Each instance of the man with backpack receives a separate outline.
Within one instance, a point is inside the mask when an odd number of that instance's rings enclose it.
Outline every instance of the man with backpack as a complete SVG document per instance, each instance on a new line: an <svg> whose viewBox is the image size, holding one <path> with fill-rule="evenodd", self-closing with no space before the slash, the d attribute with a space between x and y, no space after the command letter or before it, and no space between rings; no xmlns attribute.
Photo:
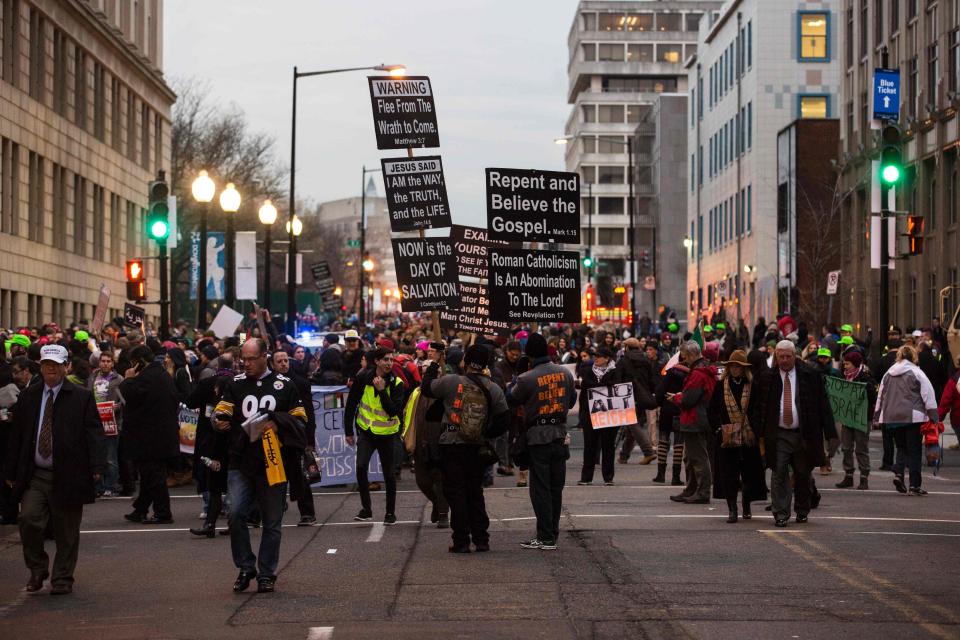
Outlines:
<svg viewBox="0 0 960 640"><path fill-rule="evenodd" d="M440 439L443 491L449 505L453 544L448 548L451 553L469 553L471 538L476 552L489 552L488 517L485 508L482 480L485 468L495 455L487 440L505 432L509 425L509 410L503 391L485 372L489 365L490 354L485 346L473 345L466 350L464 358L464 374L449 374L438 378L440 364L432 362L425 372L421 392L425 397L443 400L444 410Z"/></svg>

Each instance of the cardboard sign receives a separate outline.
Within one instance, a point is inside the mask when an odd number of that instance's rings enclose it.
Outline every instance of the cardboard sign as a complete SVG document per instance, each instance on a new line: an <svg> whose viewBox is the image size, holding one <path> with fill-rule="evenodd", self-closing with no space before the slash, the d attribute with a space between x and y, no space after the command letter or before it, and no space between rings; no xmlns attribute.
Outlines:
<svg viewBox="0 0 960 640"><path fill-rule="evenodd" d="M865 383L853 382L844 379L831 376L825 376L824 381L825 387L835 420L845 426L865 432L869 432L868 413L868 399Z"/></svg>
<svg viewBox="0 0 960 640"><path fill-rule="evenodd" d="M123 315L123 320L125 325L136 328L141 328L144 322L145 314L144 308L138 306L128 302L124 304Z"/></svg>
<svg viewBox="0 0 960 640"><path fill-rule="evenodd" d="M96 402L97 408L105 436L117 436L119 432L115 414L115 403L112 401Z"/></svg>
<svg viewBox="0 0 960 640"><path fill-rule="evenodd" d="M581 323L581 298L579 253L570 251L529 250L494 247L489 251L490 269L490 281L489 285L491 318L512 323L527 321L532 322L556 322Z"/></svg>
<svg viewBox="0 0 960 640"><path fill-rule="evenodd" d="M459 275L463 278L482 279L488 279L489 263L488 250L494 246L500 246L520 248L521 244L490 240L487 229L453 224L451 228L450 238L453 248Z"/></svg>
<svg viewBox="0 0 960 640"><path fill-rule="evenodd" d="M509 336L511 332L511 325L507 322L490 319L489 298L486 285L482 284L461 282L459 286L460 296L460 303L457 308L440 310L439 317L441 329L451 328L458 331L463 331L485 335L498 335Z"/></svg>
<svg viewBox="0 0 960 640"><path fill-rule="evenodd" d="M191 409L181 403L179 411L179 446L181 452L190 455L194 454L199 410ZM223 464L227 461L219 461Z"/></svg>
<svg viewBox="0 0 960 640"><path fill-rule="evenodd" d="M395 260L397 279L401 292L401 306L404 313L457 307L459 303L458 284L455 261L453 257L452 246L448 238L423 238L419 239L392 239Z"/></svg>
<svg viewBox="0 0 960 640"><path fill-rule="evenodd" d="M588 396L591 424L594 429L619 427L638 423L633 391L632 383L622 383L593 388L588 390Z"/></svg>
<svg viewBox="0 0 960 640"><path fill-rule="evenodd" d="M425 76L409 76L401 78L369 76L368 80L378 149L402 149L440 146L435 105L430 80Z"/></svg>
<svg viewBox="0 0 960 640"><path fill-rule="evenodd" d="M320 486L351 484L356 482L356 446L347 444L345 439L344 414L348 388L344 386L327 387L313 386L311 390L316 418L315 448L316 458L321 474ZM374 453L369 466L369 480L374 481L383 481L383 474L378 454Z"/></svg>
<svg viewBox="0 0 960 640"><path fill-rule="evenodd" d="M90 328L90 334L95 335L100 334L104 325L109 304L110 295L110 291L105 284L101 284L99 291L98 301Z"/></svg>
<svg viewBox="0 0 960 640"><path fill-rule="evenodd" d="M580 244L580 178L578 173L498 168L486 168L487 225L491 239L522 242L548 242Z"/></svg>
<svg viewBox="0 0 960 640"><path fill-rule="evenodd" d="M216 337L221 338L229 337L234 335L243 318L242 314L223 304L219 309L217 314L213 321L209 326L209 330L213 332Z"/></svg>
<svg viewBox="0 0 960 640"><path fill-rule="evenodd" d="M381 159L381 163L392 232L397 232L431 228L449 227L452 222L440 155L415 158L395 158Z"/></svg>
<svg viewBox="0 0 960 640"><path fill-rule="evenodd" d="M840 270L836 270L828 272L827 286L826 291L827 295L833 295L837 294L841 272Z"/></svg>

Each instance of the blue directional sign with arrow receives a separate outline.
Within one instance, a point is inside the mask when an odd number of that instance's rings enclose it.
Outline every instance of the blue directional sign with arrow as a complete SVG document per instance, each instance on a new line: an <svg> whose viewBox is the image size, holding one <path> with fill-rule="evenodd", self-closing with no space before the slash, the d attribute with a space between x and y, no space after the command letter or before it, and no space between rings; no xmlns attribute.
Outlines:
<svg viewBox="0 0 960 640"><path fill-rule="evenodd" d="M900 93L900 74L898 70L882 69L874 69L873 96L873 119L899 120Z"/></svg>

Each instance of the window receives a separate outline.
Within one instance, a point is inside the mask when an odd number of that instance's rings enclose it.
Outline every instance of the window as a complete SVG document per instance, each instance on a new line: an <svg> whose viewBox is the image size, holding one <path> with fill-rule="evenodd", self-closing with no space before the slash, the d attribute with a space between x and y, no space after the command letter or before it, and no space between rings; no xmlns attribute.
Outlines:
<svg viewBox="0 0 960 640"><path fill-rule="evenodd" d="M798 14L800 45L799 61L829 61L829 56L828 36L829 32L829 14L820 12L801 12Z"/></svg>
<svg viewBox="0 0 960 640"><path fill-rule="evenodd" d="M654 28L654 17L652 13L632 13L627 15L626 22L627 31L652 31Z"/></svg>
<svg viewBox="0 0 960 640"><path fill-rule="evenodd" d="M68 173L63 166L53 164L53 199L52 206L53 222L52 226L53 236L53 247L59 250L65 250L67 234L66 225L67 216L66 212Z"/></svg>
<svg viewBox="0 0 960 640"><path fill-rule="evenodd" d="M150 138L151 128L150 124L151 114L148 104L144 103L141 106L141 161L140 163L142 167L149 170L150 168L151 153Z"/></svg>
<svg viewBox="0 0 960 640"><path fill-rule="evenodd" d="M748 68L752 66L752 20L747 22L747 64Z"/></svg>
<svg viewBox="0 0 960 640"><path fill-rule="evenodd" d="M861 58L866 57L868 50L868 7L867 0L860 0L860 7L859 54Z"/></svg>
<svg viewBox="0 0 960 640"><path fill-rule="evenodd" d="M599 31L622 31L625 23L625 17L623 14L615 13L599 13Z"/></svg>
<svg viewBox="0 0 960 640"><path fill-rule="evenodd" d="M597 213L601 215L620 215L624 214L624 199L621 197L598 197L598 204Z"/></svg>
<svg viewBox="0 0 960 640"><path fill-rule="evenodd" d="M67 54L68 42L64 33L57 28L54 33L53 86L53 106L55 111L61 116L66 117L67 113Z"/></svg>
<svg viewBox="0 0 960 640"><path fill-rule="evenodd" d="M586 43L582 44L583 58L584 61L596 61L596 43Z"/></svg>
<svg viewBox="0 0 960 640"><path fill-rule="evenodd" d="M749 234L752 228L752 185L747 185L746 204L746 218L747 216L746 225L746 230Z"/></svg>
<svg viewBox="0 0 960 640"><path fill-rule="evenodd" d="M624 61L624 45L619 43L613 44L606 44L602 43L598 45L598 60L603 61Z"/></svg>
<svg viewBox="0 0 960 640"><path fill-rule="evenodd" d="M45 38L45 21L39 12L30 8L30 28L29 33L30 43L30 85L30 96L38 101L43 102L45 98L45 81L46 61Z"/></svg>
<svg viewBox="0 0 960 640"><path fill-rule="evenodd" d="M126 156L131 160L135 160L136 142L137 133L136 122L137 113L136 104L136 97L128 88L127 93L126 134L127 140Z"/></svg>
<svg viewBox="0 0 960 640"><path fill-rule="evenodd" d="M19 0L4 0L2 4L2 76L3 80L15 86L19 84L18 79L20 67L20 39L18 30L20 11Z"/></svg>
<svg viewBox="0 0 960 640"><path fill-rule="evenodd" d="M698 31L699 27L699 24L702 14L700 13L691 12L686 14L685 18L687 31Z"/></svg>
<svg viewBox="0 0 960 640"><path fill-rule="evenodd" d="M597 182L601 184L624 184L626 172L624 166L599 166L597 169Z"/></svg>
<svg viewBox="0 0 960 640"><path fill-rule="evenodd" d="M43 226L45 210L45 170L43 157L33 151L29 153L28 197L28 239L37 242L43 242Z"/></svg>
<svg viewBox="0 0 960 640"><path fill-rule="evenodd" d="M798 95L799 104L799 117L804 119L815 118L829 118L829 97L825 95Z"/></svg>
<svg viewBox="0 0 960 640"><path fill-rule="evenodd" d="M746 129L747 139L747 147L748 149L752 148L752 101L747 104L747 125Z"/></svg>
<svg viewBox="0 0 960 640"><path fill-rule="evenodd" d="M697 172L697 176L698 184L701 185L703 184L703 147L704 146L700 145L698 151Z"/></svg>
<svg viewBox="0 0 960 640"><path fill-rule="evenodd" d="M92 256L95 260L104 261L104 255L105 189L101 186L93 184L93 217L92 221L93 231L93 254Z"/></svg>
<svg viewBox="0 0 960 640"><path fill-rule="evenodd" d="M918 13L918 7L917 0L906 0L907 12L907 16L908 20L916 17Z"/></svg>
<svg viewBox="0 0 960 640"><path fill-rule="evenodd" d="M654 51L652 44L629 44L627 47L627 62L649 62L653 60Z"/></svg>
<svg viewBox="0 0 960 640"><path fill-rule="evenodd" d="M657 31L682 31L682 14L678 13L658 13L656 17Z"/></svg>
<svg viewBox="0 0 960 640"><path fill-rule="evenodd" d="M848 6L846 10L846 14L845 36L844 40L845 46L845 59L846 67L849 68L853 66L854 62L853 58L854 36L854 25L853 10L852 6Z"/></svg>
<svg viewBox="0 0 960 640"><path fill-rule="evenodd" d="M154 135L155 168L159 170L159 169L163 168L163 159L162 155L163 151L163 147L162 143L163 137L163 121L159 113L155 114Z"/></svg>
<svg viewBox="0 0 960 640"><path fill-rule="evenodd" d="M916 55L906 62L907 72L907 85L906 94L907 100L906 109L909 115L916 116L916 106L919 80L918 61Z"/></svg>
<svg viewBox="0 0 960 640"><path fill-rule="evenodd" d="M950 45L949 60L949 69L948 86L949 90L956 92L960 89L960 26L951 32L948 37ZM958 10L960 10L960 3L958 3Z"/></svg>
<svg viewBox="0 0 960 640"><path fill-rule="evenodd" d="M583 30L588 31L595 31L597 28L597 15L594 13L582 13L583 23Z"/></svg>
<svg viewBox="0 0 960 640"><path fill-rule="evenodd" d="M626 148L625 141L622 136L599 136L597 140L597 153L624 153Z"/></svg>
<svg viewBox="0 0 960 640"><path fill-rule="evenodd" d="M643 113L647 110L639 105L628 105L626 108L627 123L638 123L641 121Z"/></svg>
<svg viewBox="0 0 960 640"><path fill-rule="evenodd" d="M955 152L950 158L950 168L948 172L949 178L949 184L947 192L947 203L948 225L955 225L958 221L958 208L960 208L960 176L960 171L958 171L958 156Z"/></svg>
<svg viewBox="0 0 960 640"><path fill-rule="evenodd" d="M890 34L896 34L899 30L899 24L900 12L899 7L900 3L899 0L890 0L890 8L889 12L890 18Z"/></svg>
<svg viewBox="0 0 960 640"><path fill-rule="evenodd" d="M690 191L693 192L695 188L696 184L696 155L691 153L690 160Z"/></svg>
<svg viewBox="0 0 960 640"><path fill-rule="evenodd" d="M75 46L74 73L74 122L82 129L87 130L87 77L86 54L79 46Z"/></svg>
<svg viewBox="0 0 960 640"><path fill-rule="evenodd" d="M927 216L928 220L926 228L928 230L936 229L937 223L937 182L936 175L937 167L933 162L925 163L925 172L928 177L927 194Z"/></svg>
<svg viewBox="0 0 960 640"><path fill-rule="evenodd" d="M3 137L0 141L0 191L0 232L16 235L19 229L19 202L20 176L19 145L11 140Z"/></svg>
<svg viewBox="0 0 960 640"><path fill-rule="evenodd" d="M877 46L878 45L883 42L884 38L883 21L883 0L875 1L874 12L874 40Z"/></svg>
<svg viewBox="0 0 960 640"><path fill-rule="evenodd" d="M582 117L582 121L585 123L591 123L596 122L596 105L581 105Z"/></svg>
<svg viewBox="0 0 960 640"><path fill-rule="evenodd" d="M122 142L121 115L122 111L121 92L121 84L117 78L111 76L111 145L115 150L120 151Z"/></svg>
<svg viewBox="0 0 960 640"><path fill-rule="evenodd" d="M660 61L673 63L677 63L681 62L682 50L682 46L679 44L657 44L657 60Z"/></svg>
<svg viewBox="0 0 960 640"><path fill-rule="evenodd" d="M597 110L598 114L598 122L603 123L624 123L624 105L599 105Z"/></svg>
<svg viewBox="0 0 960 640"><path fill-rule="evenodd" d="M73 231L74 241L73 252L81 256L86 256L86 180L79 175L75 175L74 182L74 220Z"/></svg>
<svg viewBox="0 0 960 640"><path fill-rule="evenodd" d="M938 101L938 93L937 89L940 81L940 71L939 66L938 45L935 38L932 44L927 47L927 92L925 98L928 102L935 105Z"/></svg>
<svg viewBox="0 0 960 640"><path fill-rule="evenodd" d="M127 256L135 256L139 254L139 232L138 209L135 202L126 201L126 222Z"/></svg>
<svg viewBox="0 0 960 640"><path fill-rule="evenodd" d="M609 245L620 246L625 244L624 228L613 228L597 227L597 245Z"/></svg>
<svg viewBox="0 0 960 640"><path fill-rule="evenodd" d="M120 250L121 228L120 222L121 218L121 199L117 194L110 193L110 229L109 233L110 241L110 261L114 264L119 265L123 264L123 257Z"/></svg>
<svg viewBox="0 0 960 640"><path fill-rule="evenodd" d="M596 182L596 167L587 165L581 167L580 170L581 178L582 182L588 184Z"/></svg>

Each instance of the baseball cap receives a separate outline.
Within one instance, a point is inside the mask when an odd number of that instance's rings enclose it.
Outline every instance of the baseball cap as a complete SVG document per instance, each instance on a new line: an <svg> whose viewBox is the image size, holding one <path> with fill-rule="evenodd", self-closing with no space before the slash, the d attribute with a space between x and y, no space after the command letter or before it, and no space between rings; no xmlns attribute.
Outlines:
<svg viewBox="0 0 960 640"><path fill-rule="evenodd" d="M832 358L832 353L830 349L825 347L822 347L817 350L817 357L825 357Z"/></svg>
<svg viewBox="0 0 960 640"><path fill-rule="evenodd" d="M846 332L853 333L853 329L852 325L848 324L843 324L840 328L841 331Z"/></svg>
<svg viewBox="0 0 960 640"><path fill-rule="evenodd" d="M726 327L725 323L721 322L719 322L716 324L716 328L719 329L725 329Z"/></svg>
<svg viewBox="0 0 960 640"><path fill-rule="evenodd" d="M344 340L359 340L359 335L357 331L353 329L348 329L344 334Z"/></svg>
<svg viewBox="0 0 960 640"><path fill-rule="evenodd" d="M54 344L55 345L46 345L41 348L40 358L40 362L48 360L61 364L67 363L68 357L68 352L63 346Z"/></svg>
<svg viewBox="0 0 960 640"><path fill-rule="evenodd" d="M705 325L703 328L703 332L713 332L713 327L710 325Z"/></svg>
<svg viewBox="0 0 960 640"><path fill-rule="evenodd" d="M852 337L848 336L842 336L838 342L839 345L850 346L854 344Z"/></svg>
<svg viewBox="0 0 960 640"><path fill-rule="evenodd" d="M922 337L922 331L918 329L917 329L913 331L911 335L916 338Z"/></svg>
<svg viewBox="0 0 960 640"><path fill-rule="evenodd" d="M82 330L77 330L74 334L74 339L81 342L85 342L89 340L89 332Z"/></svg>

